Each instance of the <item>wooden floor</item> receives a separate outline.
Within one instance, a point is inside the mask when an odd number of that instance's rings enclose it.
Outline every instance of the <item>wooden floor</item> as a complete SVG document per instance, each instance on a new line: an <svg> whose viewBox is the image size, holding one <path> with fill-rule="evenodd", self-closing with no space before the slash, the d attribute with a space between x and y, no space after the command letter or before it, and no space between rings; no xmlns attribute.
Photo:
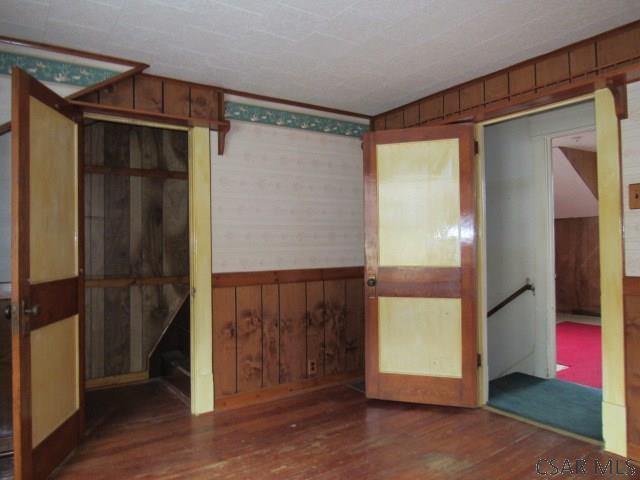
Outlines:
<svg viewBox="0 0 640 480"><path fill-rule="evenodd" d="M542 458L568 459L573 463L578 459L585 459L588 473L577 478L604 478L593 474L595 458L605 465L610 457L599 452L598 447L529 425L482 409L472 410L423 406L377 401L367 401L362 394L344 386L336 387L255 406L191 418L185 405L159 383L152 382L135 386L91 393L87 400L92 428L83 444L56 473L56 478L121 479L129 478L250 479L441 479L459 478L484 480L544 478L536 475L535 464Z"/></svg>

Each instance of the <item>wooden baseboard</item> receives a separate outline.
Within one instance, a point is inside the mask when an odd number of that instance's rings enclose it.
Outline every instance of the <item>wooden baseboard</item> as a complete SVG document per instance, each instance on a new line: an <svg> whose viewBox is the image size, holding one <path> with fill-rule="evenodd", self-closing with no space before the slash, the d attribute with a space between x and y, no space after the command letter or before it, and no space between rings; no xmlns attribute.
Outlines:
<svg viewBox="0 0 640 480"><path fill-rule="evenodd" d="M126 374L106 377L85 380L85 390L94 390L107 388L134 383L137 383L145 381L149 379L149 371L143 371L141 372L134 372Z"/></svg>
<svg viewBox="0 0 640 480"><path fill-rule="evenodd" d="M330 375L322 377L312 378L249 392L245 392L218 398L215 401L215 411L234 409L251 405L275 400L333 386L359 381L363 379L363 371L355 371L346 373Z"/></svg>

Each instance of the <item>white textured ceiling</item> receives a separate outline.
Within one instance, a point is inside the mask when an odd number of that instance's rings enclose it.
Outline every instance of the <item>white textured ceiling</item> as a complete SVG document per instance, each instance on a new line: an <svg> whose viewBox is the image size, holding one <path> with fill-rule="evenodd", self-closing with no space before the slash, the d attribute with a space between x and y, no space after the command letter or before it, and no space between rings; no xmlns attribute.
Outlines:
<svg viewBox="0 0 640 480"><path fill-rule="evenodd" d="M0 0L0 34L47 42L142 61L151 65L150 72L205 83L371 114L376 114L456 84L640 18L640 0L217 0Z"/></svg>

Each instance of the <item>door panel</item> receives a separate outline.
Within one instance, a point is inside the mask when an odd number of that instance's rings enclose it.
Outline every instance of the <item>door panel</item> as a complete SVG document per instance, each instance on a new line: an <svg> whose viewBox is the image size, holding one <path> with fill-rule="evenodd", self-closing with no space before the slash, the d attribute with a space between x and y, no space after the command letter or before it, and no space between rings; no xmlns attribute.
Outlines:
<svg viewBox="0 0 640 480"><path fill-rule="evenodd" d="M366 306L366 389L368 397L422 403L468 406L477 406L477 361L475 208L474 149L473 128L469 124L373 132L366 135L364 145L365 156Z"/></svg>
<svg viewBox="0 0 640 480"><path fill-rule="evenodd" d="M12 371L14 450L15 477L19 479L44 478L66 457L77 444L83 424L83 365L82 356L83 322L83 305L80 245L81 241L78 127L69 104L21 70L14 68L12 72L12 166L13 174L12 207L13 227L12 250Z"/></svg>
<svg viewBox="0 0 640 480"><path fill-rule="evenodd" d="M459 156L457 139L376 145L378 196L379 238L379 266L460 266L460 248L458 227L460 222L459 176Z"/></svg>
<svg viewBox="0 0 640 480"><path fill-rule="evenodd" d="M78 249L77 226L77 187L71 181L77 182L77 130L75 122L33 97L30 97L29 127L30 149L29 185L30 221L29 227L30 283L34 284L75 277L78 275L77 256Z"/></svg>

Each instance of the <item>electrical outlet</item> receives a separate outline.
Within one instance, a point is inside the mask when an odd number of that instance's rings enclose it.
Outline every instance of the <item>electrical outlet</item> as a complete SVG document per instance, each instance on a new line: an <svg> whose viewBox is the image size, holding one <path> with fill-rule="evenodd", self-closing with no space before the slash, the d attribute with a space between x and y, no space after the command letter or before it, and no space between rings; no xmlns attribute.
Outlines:
<svg viewBox="0 0 640 480"><path fill-rule="evenodd" d="M312 376L317 374L317 362L314 360L308 360L308 376Z"/></svg>
<svg viewBox="0 0 640 480"><path fill-rule="evenodd" d="M640 209L640 184L629 184L629 209Z"/></svg>

